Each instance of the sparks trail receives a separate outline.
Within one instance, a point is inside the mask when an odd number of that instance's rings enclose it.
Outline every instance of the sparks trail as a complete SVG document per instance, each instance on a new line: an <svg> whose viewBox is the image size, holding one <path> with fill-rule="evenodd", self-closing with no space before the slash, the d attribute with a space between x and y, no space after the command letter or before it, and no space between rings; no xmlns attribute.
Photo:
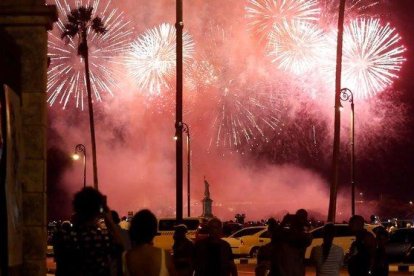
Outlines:
<svg viewBox="0 0 414 276"><path fill-rule="evenodd" d="M381 0L348 0L345 7L345 16L346 22L359 18L364 17L370 17L375 16L373 9L378 6ZM337 18L339 5L339 1L325 0L321 0L321 16L320 20L323 27L328 28L335 27L337 23Z"/></svg>
<svg viewBox="0 0 414 276"><path fill-rule="evenodd" d="M48 54L51 59L51 63L48 73L48 82L47 87L48 97L47 101L51 106L58 102L65 110L69 103L74 100L76 108L84 109L84 101L86 98L86 81L84 77L84 61L77 51L79 42L75 39L69 38L66 43L60 37L64 30L64 20L70 13L72 9L85 5L93 7L92 13L92 17L98 16L103 19L103 24L107 27L108 31L103 35L97 34L88 29L88 38L90 70L93 96L96 101L101 101L103 92L113 96L114 92L113 89L117 86L119 79L119 72L114 68L122 62L119 58L126 50L133 30L130 21L127 20L124 14L117 9L111 8L112 4L110 0L106 1L93 1L92 6L90 2L82 3L82 1L77 1L72 6L68 0L55 0L60 16L57 23L57 28L49 34Z"/></svg>

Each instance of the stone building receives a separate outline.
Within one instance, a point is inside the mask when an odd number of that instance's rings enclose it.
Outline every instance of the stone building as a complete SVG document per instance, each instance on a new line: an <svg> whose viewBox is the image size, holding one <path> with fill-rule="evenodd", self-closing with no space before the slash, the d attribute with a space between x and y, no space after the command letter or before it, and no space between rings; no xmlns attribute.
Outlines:
<svg viewBox="0 0 414 276"><path fill-rule="evenodd" d="M47 234L46 226L47 222L46 215L46 120L47 116L46 97L47 69L47 30L51 29L53 23L57 18L55 6L47 6L44 0L0 0L0 7L0 118L0 234L0 275L46 275L46 265L45 261Z"/></svg>

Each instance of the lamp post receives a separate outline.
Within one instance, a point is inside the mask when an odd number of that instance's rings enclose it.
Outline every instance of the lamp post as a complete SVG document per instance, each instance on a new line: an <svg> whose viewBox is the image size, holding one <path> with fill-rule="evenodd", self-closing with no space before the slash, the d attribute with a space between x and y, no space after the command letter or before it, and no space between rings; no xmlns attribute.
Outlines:
<svg viewBox="0 0 414 276"><path fill-rule="evenodd" d="M183 132L185 132L187 136L187 197L188 205L187 207L188 217L190 217L190 184L191 166L191 147L190 140L191 142L190 135L190 131L189 126L185 123L183 123Z"/></svg>
<svg viewBox="0 0 414 276"><path fill-rule="evenodd" d="M351 182L351 196L352 216L356 215L355 214L355 164L354 135L354 119L355 115L354 110L354 98L353 94L351 90L347 88L342 88L341 91L340 97L342 101L349 101L351 104L351 144L350 142L351 148L351 162L350 166Z"/></svg>
<svg viewBox="0 0 414 276"><path fill-rule="evenodd" d="M183 0L176 0L176 25L175 23L176 31L176 119L175 123L176 135L177 139L176 140L176 217L177 223L181 223L183 218L183 200L182 196L183 188L183 174L182 131L182 124L183 102L183 26L184 28L183 19Z"/></svg>
<svg viewBox="0 0 414 276"><path fill-rule="evenodd" d="M73 156L71 157L75 160L79 160L80 156L79 157L79 153L82 153L83 155L83 165L84 169L83 174L83 179L84 189L86 186L86 149L84 145L82 144L77 144L75 147L75 152Z"/></svg>

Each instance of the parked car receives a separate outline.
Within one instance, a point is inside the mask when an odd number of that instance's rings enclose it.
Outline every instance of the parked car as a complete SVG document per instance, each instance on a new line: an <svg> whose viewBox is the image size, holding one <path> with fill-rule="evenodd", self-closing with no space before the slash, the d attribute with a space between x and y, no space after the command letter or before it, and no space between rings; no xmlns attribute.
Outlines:
<svg viewBox="0 0 414 276"><path fill-rule="evenodd" d="M355 237L352 233L348 225L346 224L335 224L335 235L333 243L341 247L346 254L348 252L352 243L355 239ZM321 245L323 242L323 226L314 229L310 232L313 238L311 245L306 249L305 258L309 259L313 247ZM375 235L375 228L383 226L376 225L372 225L366 224L365 229Z"/></svg>
<svg viewBox="0 0 414 276"><path fill-rule="evenodd" d="M235 222L224 222L223 225L223 236L226 237L227 237L239 230L241 230L243 227L243 225L239 223Z"/></svg>
<svg viewBox="0 0 414 276"><path fill-rule="evenodd" d="M154 237L154 246L167 250L171 251L174 243L173 236L175 230L174 226L178 225L175 218L161 218L158 222L158 234L160 235ZM187 235L188 238L194 240L196 236L196 232L199 226L204 221L200 218L183 218L182 223L186 225L188 230Z"/></svg>
<svg viewBox="0 0 414 276"><path fill-rule="evenodd" d="M389 262L414 262L414 228L400 228L402 229L397 229L390 234L389 241L386 245L386 252Z"/></svg>
<svg viewBox="0 0 414 276"><path fill-rule="evenodd" d="M264 245L270 242L271 238L266 226L257 226L251 227L244 228L234 233L228 237L222 239L226 241L230 244L232 251L233 255L241 256L245 256L256 257L259 248Z"/></svg>

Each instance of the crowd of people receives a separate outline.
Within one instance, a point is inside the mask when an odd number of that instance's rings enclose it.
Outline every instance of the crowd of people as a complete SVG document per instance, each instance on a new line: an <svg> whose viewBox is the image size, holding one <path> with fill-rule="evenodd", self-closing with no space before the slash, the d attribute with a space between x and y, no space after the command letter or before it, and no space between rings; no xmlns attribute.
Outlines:
<svg viewBox="0 0 414 276"><path fill-rule="evenodd" d="M153 246L153 239L158 233L158 224L156 216L148 209L140 210L132 218L128 232L120 226L121 220L116 212L108 208L105 195L88 186L75 194L73 202L74 214L70 223L63 223L53 236L53 241L57 276L75 276L79 275L114 276L122 275L139 276L166 275L191 276L234 276L238 274L230 245L222 239L223 223L217 218L210 219L207 223L208 237L194 242L186 237L187 227L183 224L175 225L173 253ZM342 248L334 244L335 228L333 224L325 224L323 231L323 243L313 248L311 254L311 260L316 269L317 275L338 275L345 261L347 263L349 275L354 276L377 275L388 275L388 266L384 249L388 232L379 230L375 236L364 229L364 219L360 216L353 216L348 223L356 238L349 252L344 252ZM309 224L306 210L300 208L296 213L286 215L280 223L273 219L268 220L268 231L271 237L271 242L261 247L258 252L255 273L259 276L271 275L278 276L305 276L305 251L312 241L312 237L308 230Z"/></svg>

